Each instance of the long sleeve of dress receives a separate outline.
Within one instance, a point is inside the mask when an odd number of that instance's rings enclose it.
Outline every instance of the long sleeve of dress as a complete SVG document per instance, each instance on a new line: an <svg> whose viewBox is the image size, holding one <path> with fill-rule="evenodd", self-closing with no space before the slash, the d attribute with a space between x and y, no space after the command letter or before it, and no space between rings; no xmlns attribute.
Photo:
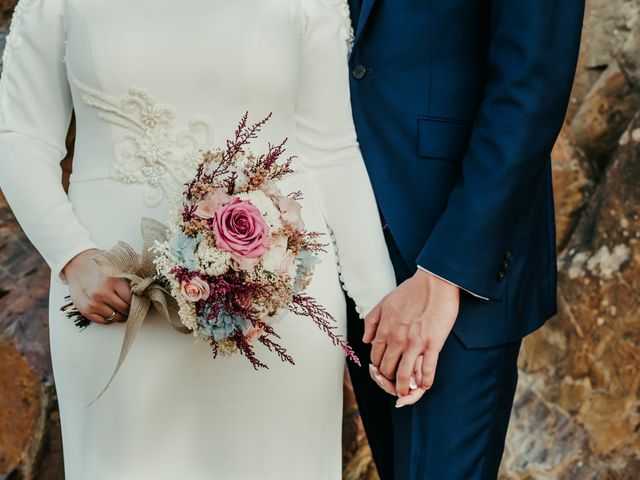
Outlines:
<svg viewBox="0 0 640 480"><path fill-rule="evenodd" d="M327 5L322 0L307 0L303 36L301 84L297 104L298 139L305 164L309 170L328 225L333 234L338 257L341 279L346 292L355 302L361 317L369 312L383 296L395 287L395 278L385 241L375 198L358 145L351 111L348 72L348 36L344 33L349 14L339 7Z"/></svg>
<svg viewBox="0 0 640 480"><path fill-rule="evenodd" d="M72 106L64 62L64 31L62 15L63 0L21 0L16 8L3 58L4 67L0 83L0 187L25 233L51 268L55 278L64 282L61 272L66 263L80 252L90 248L97 248L86 229L81 225L62 186L60 162L66 153L65 139L70 120Z"/></svg>

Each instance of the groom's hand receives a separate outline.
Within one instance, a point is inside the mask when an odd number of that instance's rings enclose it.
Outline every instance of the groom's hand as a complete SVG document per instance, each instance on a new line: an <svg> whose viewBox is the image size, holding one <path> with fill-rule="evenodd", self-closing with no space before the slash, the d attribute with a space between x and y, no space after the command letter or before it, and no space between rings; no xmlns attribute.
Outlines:
<svg viewBox="0 0 640 480"><path fill-rule="evenodd" d="M409 393L411 379L418 357L423 356L422 362L421 377L418 387L425 390L430 389L434 381L438 356L453 327L458 314L460 297L459 288L423 270L418 270L415 274L386 296L365 318L365 331L363 339L364 343L372 343L371 362L385 378L395 380L397 394L404 397Z"/></svg>

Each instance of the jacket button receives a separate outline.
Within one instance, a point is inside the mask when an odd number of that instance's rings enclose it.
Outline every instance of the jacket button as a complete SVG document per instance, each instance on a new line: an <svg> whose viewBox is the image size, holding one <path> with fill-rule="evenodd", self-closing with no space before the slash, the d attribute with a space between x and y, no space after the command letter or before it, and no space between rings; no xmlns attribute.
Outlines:
<svg viewBox="0 0 640 480"><path fill-rule="evenodd" d="M506 275L504 270L500 270L497 274L496 278L497 278L498 281L500 281L504 280L505 276Z"/></svg>
<svg viewBox="0 0 640 480"><path fill-rule="evenodd" d="M511 261L513 254L512 250L506 250L504 254L504 258Z"/></svg>
<svg viewBox="0 0 640 480"><path fill-rule="evenodd" d="M504 260L501 265L502 269L506 271L507 270L510 268L511 264L512 263L508 260Z"/></svg>
<svg viewBox="0 0 640 480"><path fill-rule="evenodd" d="M363 65L359 64L354 67L352 73L353 77L357 80L361 80L365 77L367 73L367 68Z"/></svg>

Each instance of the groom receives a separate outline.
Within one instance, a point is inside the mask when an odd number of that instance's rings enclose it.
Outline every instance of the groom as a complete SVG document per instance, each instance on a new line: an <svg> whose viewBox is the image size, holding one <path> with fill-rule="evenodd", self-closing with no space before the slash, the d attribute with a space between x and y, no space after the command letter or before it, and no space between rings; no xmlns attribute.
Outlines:
<svg viewBox="0 0 640 480"><path fill-rule="evenodd" d="M562 124L574 74L585 0L349 0L356 39L350 59L353 113L361 147L379 203L399 285L361 323L352 311L349 335L362 360L370 359L370 368L349 367L361 413L382 480L465 480L496 479L501 458L517 380L516 362L522 337L538 328L556 312L555 234L550 152Z"/></svg>

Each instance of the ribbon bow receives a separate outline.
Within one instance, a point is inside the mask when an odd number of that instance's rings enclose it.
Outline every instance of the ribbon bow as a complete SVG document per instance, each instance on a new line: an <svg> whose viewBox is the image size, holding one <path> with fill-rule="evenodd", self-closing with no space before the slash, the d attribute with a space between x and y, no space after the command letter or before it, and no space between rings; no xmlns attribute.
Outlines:
<svg viewBox="0 0 640 480"><path fill-rule="evenodd" d="M177 303L171 295L160 283L153 260L154 256L150 250L156 241L165 241L168 237L168 230L161 222L148 218L142 218L143 251L141 255L137 254L131 246L124 242L119 242L110 250L99 253L93 259L107 276L129 280L131 287L132 299L124 336L118 360L114 370L106 385L90 405L99 399L109 387L122 365L149 311L152 307L164 317L175 330L185 334L192 332L180 322L176 315L171 315L170 311L178 311Z"/></svg>

